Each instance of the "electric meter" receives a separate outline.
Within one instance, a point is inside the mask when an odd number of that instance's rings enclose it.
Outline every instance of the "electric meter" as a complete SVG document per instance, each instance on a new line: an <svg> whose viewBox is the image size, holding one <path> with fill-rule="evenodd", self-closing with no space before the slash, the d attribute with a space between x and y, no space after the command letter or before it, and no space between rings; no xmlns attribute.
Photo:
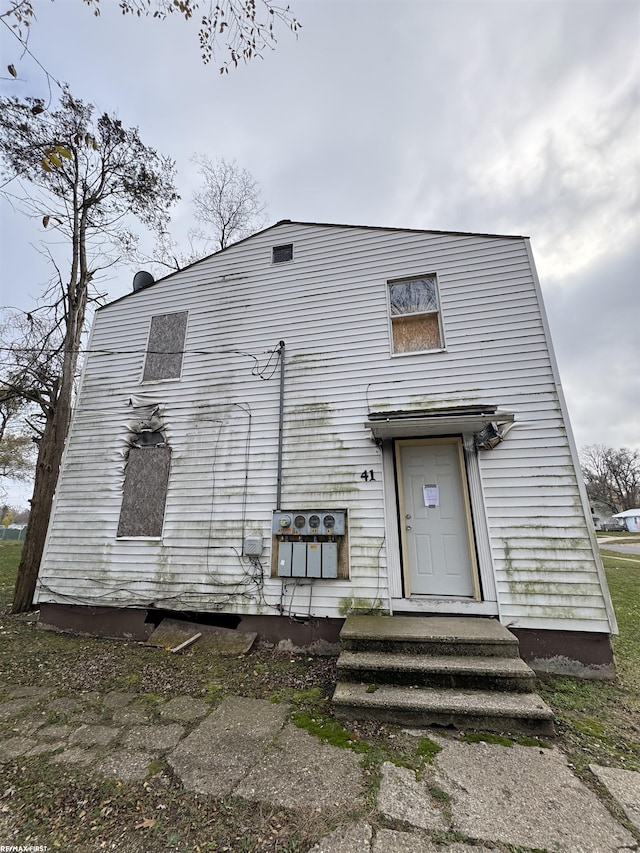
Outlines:
<svg viewBox="0 0 640 853"><path fill-rule="evenodd" d="M281 578L302 578L322 580L334 580L338 578L340 561L345 565L348 554L343 550L346 533L346 510L279 508L272 513L272 532L275 538L277 566L277 576ZM246 549L245 554L254 553Z"/></svg>

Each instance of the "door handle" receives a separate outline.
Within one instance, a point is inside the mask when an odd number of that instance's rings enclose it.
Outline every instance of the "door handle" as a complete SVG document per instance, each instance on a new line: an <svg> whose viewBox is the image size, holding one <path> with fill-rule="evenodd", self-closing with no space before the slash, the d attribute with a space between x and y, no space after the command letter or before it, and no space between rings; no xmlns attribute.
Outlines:
<svg viewBox="0 0 640 853"><path fill-rule="evenodd" d="M413 528L409 525L407 525L406 528L407 530L411 530Z"/></svg>

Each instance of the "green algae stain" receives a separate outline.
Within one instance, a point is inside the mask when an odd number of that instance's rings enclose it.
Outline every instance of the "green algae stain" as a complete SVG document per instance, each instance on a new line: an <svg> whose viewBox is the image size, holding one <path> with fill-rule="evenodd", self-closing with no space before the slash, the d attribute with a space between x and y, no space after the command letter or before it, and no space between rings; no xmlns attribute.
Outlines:
<svg viewBox="0 0 640 853"><path fill-rule="evenodd" d="M340 617L345 617L349 615L366 615L375 614L382 615L387 612L384 608L381 601L355 597L347 597L340 599L338 610Z"/></svg>

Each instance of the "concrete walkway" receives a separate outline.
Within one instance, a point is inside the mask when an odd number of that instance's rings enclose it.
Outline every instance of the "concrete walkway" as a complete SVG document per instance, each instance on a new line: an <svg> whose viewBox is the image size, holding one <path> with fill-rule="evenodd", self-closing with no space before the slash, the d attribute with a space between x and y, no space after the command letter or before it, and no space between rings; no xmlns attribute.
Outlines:
<svg viewBox="0 0 640 853"><path fill-rule="evenodd" d="M615 543L605 544L605 549L607 550L626 555L630 558L636 557L636 558L640 556L640 544L631 543L627 544Z"/></svg>
<svg viewBox="0 0 640 853"><path fill-rule="evenodd" d="M133 784L141 783L150 775L153 758L166 761L187 790L206 797L239 797L246 801L291 809L308 808L317 810L343 808L345 815L363 805L364 776L359 754L324 743L292 724L286 707L261 700L229 697L213 709L201 699L181 695L150 708L133 693L114 692L55 698L45 689L4 686L0 701L0 722L10 734L0 743L0 764L40 756L58 764L80 765L87 774L99 774ZM312 847L313 853L477 853L518 848L559 853L612 853L640 849L640 773L592 766L594 790L575 778L562 753L553 748L472 744L439 736L432 729L428 734L442 749L418 780L414 772L387 762L382 767L374 820L347 823ZM613 802L634 830L633 835L611 812ZM64 717L67 723L50 725L46 722L52 711ZM427 733L415 731L408 735L417 739Z"/></svg>

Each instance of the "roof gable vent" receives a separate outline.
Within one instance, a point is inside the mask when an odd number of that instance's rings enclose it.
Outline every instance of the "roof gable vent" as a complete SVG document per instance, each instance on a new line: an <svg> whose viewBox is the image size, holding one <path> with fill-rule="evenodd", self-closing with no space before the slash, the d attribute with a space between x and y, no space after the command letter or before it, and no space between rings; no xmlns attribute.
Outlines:
<svg viewBox="0 0 640 853"><path fill-rule="evenodd" d="M288 262L293 260L293 243L281 245L272 247L272 263L275 264Z"/></svg>

